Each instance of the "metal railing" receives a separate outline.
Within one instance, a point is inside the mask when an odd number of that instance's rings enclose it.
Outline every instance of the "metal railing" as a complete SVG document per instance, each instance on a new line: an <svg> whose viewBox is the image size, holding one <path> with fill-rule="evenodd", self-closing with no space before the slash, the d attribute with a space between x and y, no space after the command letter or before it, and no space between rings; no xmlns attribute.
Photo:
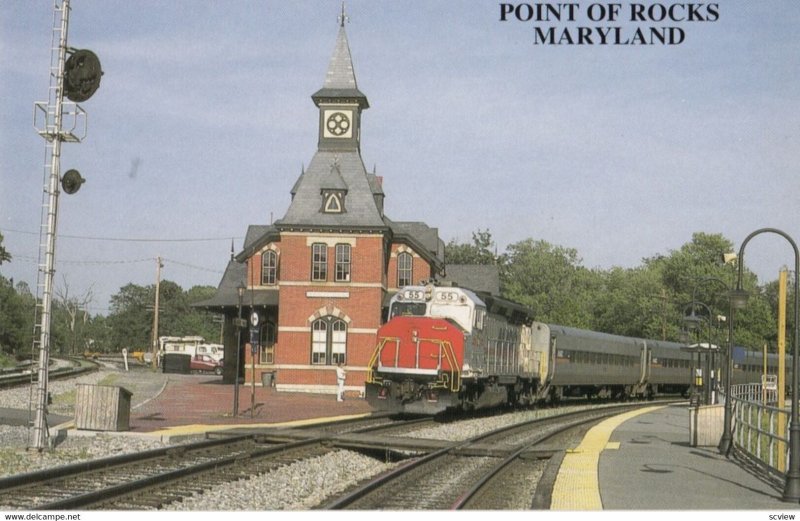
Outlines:
<svg viewBox="0 0 800 521"><path fill-rule="evenodd" d="M760 384L745 384L731 386L733 417L733 442L738 449L755 461L765 466L771 471L785 474L789 448L788 439L789 409L780 409L776 407L776 391L768 386L764 387Z"/></svg>

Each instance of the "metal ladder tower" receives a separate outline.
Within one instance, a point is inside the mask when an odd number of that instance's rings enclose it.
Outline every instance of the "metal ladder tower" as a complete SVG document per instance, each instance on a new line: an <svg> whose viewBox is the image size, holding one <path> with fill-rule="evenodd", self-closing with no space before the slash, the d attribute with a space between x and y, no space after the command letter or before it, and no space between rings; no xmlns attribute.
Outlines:
<svg viewBox="0 0 800 521"><path fill-rule="evenodd" d="M79 142L85 137L86 123L86 114L76 103L64 102L64 75L67 50L67 38L70 9L68 0L54 0L54 12L51 43L50 80L47 102L35 102L34 107L34 126L46 142L37 283L37 300L33 344L33 358L38 353L38 366L35 396L31 397L30 413L34 413L32 437L29 430L29 446L40 451L49 447L49 436L47 418L51 316L55 267L55 250L58 209L61 149L63 142ZM72 128L62 129L66 118L72 118ZM33 381L31 387L33 395Z"/></svg>

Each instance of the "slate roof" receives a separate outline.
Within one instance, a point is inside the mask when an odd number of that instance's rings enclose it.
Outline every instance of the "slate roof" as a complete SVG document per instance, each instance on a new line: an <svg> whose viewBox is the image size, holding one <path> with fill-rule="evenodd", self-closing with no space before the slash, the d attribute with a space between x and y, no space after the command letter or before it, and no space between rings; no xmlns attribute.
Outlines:
<svg viewBox="0 0 800 521"><path fill-rule="evenodd" d="M230 260L219 284L215 295L210 299L192 304L192 307L221 311L227 308L238 306L238 287L245 282L247 273L246 263ZM247 290L243 300L244 305L249 306L252 299L253 305L264 306L278 306L278 292L277 288L273 290L258 289L253 291Z"/></svg>
<svg viewBox="0 0 800 521"><path fill-rule="evenodd" d="M323 100L333 98L339 99L344 98L356 98L362 108L368 108L368 102L366 96L358 90L352 59L343 23L339 30L333 54L331 58L322 89L313 94L312 98L317 105Z"/></svg>
<svg viewBox="0 0 800 521"><path fill-rule="evenodd" d="M496 296L500 296L500 283L499 270L496 265L445 265L445 275L441 280L446 283L453 283L461 287L468 288L478 293L486 293Z"/></svg>
<svg viewBox="0 0 800 521"><path fill-rule="evenodd" d="M415 251L434 264L433 269L435 271L443 266L444 254L444 243L439 237L438 232L438 228L432 228L422 222L397 222L391 221L388 217L384 217L385 222L392 232L394 242L407 242Z"/></svg>
<svg viewBox="0 0 800 521"><path fill-rule="evenodd" d="M236 255L235 260L239 262L243 262L264 245L273 240L279 240L280 236L278 230L272 225L249 225L246 235L242 251ZM245 279L243 274L242 280Z"/></svg>
<svg viewBox="0 0 800 521"><path fill-rule="evenodd" d="M280 230L293 227L318 227L385 228L384 222L375 200L373 190L361 157L358 151L334 151L318 150L307 168L295 185L293 198L284 217L273 224ZM322 190L326 188L345 188L347 192L345 199L345 213L322 213Z"/></svg>

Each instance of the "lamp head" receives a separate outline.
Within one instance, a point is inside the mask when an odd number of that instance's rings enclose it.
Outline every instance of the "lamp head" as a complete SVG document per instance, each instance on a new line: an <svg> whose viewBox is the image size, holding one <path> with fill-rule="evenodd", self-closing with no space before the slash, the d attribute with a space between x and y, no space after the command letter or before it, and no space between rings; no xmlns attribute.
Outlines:
<svg viewBox="0 0 800 521"><path fill-rule="evenodd" d="M699 317L692 311L691 315L683 317L683 321L688 331L692 331L698 329L699 329L702 319Z"/></svg>
<svg viewBox="0 0 800 521"><path fill-rule="evenodd" d="M746 307L749 296L749 292L741 288L735 288L737 289L730 290L728 294L732 308L737 309L742 309Z"/></svg>

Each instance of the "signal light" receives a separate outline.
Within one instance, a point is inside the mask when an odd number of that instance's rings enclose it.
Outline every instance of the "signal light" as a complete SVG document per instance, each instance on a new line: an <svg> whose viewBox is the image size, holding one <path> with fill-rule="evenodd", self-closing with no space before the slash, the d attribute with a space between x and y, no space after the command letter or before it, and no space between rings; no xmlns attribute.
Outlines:
<svg viewBox="0 0 800 521"><path fill-rule="evenodd" d="M85 181L77 170L71 169L66 172L62 178L61 182L62 188L66 194L73 194L77 192Z"/></svg>
<svg viewBox="0 0 800 521"><path fill-rule="evenodd" d="M68 99L74 102L80 102L88 100L94 93L99 86L103 73L99 59L91 50L77 50L66 60L64 74L64 93Z"/></svg>

